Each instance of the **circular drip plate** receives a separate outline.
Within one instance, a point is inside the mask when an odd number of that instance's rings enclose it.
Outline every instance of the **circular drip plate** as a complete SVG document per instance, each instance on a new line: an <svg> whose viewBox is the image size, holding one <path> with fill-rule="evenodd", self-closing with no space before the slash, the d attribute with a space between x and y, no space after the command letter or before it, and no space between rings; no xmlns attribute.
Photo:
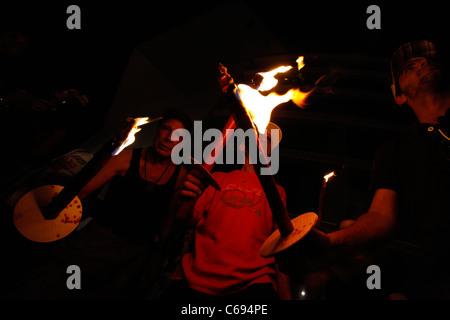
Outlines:
<svg viewBox="0 0 450 320"><path fill-rule="evenodd" d="M82 211L81 201L76 196L59 215L54 219L45 219L41 211L42 208L48 205L51 201L64 187L56 185L49 185L39 187L25 194L17 203L14 209L14 225L21 234L28 239L37 242L50 242L58 240L70 234L78 225L81 219Z"/></svg>
<svg viewBox="0 0 450 320"><path fill-rule="evenodd" d="M264 257L269 257L274 255L286 249L296 243L300 240L312 229L316 222L318 218L317 214L313 212L309 212L298 216L291 221L293 225L294 229L290 234L285 237L282 237L279 230L275 230L266 240L263 244L260 250L260 255Z"/></svg>

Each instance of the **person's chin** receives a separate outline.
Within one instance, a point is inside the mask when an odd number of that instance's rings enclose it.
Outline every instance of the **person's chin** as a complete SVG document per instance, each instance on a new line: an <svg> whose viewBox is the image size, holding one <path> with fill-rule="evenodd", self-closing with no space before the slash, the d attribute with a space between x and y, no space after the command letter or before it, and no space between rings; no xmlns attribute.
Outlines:
<svg viewBox="0 0 450 320"><path fill-rule="evenodd" d="M167 148L168 147L158 146L156 149L158 153L162 156L166 157L170 157L171 155L171 149Z"/></svg>

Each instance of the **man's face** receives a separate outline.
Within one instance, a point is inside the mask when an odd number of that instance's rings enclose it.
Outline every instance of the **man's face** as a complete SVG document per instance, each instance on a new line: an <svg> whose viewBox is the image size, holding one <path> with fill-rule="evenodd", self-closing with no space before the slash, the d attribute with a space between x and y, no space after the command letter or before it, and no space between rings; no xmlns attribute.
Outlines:
<svg viewBox="0 0 450 320"><path fill-rule="evenodd" d="M181 141L172 141L171 136L173 132L177 129L182 129L184 127L181 121L174 119L168 119L161 124L158 129L155 140L154 147L159 154L163 156L170 157L173 147Z"/></svg>
<svg viewBox="0 0 450 320"><path fill-rule="evenodd" d="M399 77L399 84L402 94L409 98L414 98L422 92L426 91L433 92L439 86L442 79L442 68L438 65L426 58L416 58L408 61L403 68Z"/></svg>

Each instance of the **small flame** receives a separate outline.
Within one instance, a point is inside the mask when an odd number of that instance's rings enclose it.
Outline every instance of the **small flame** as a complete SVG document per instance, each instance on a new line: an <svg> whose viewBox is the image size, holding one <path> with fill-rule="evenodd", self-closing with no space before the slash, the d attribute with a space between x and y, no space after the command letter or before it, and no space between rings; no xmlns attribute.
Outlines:
<svg viewBox="0 0 450 320"><path fill-rule="evenodd" d="M284 73L291 69L293 67L289 66L282 66L267 72L265 72L257 73L263 77L263 79L258 89L260 91L266 91L271 89L277 85L278 81L274 76L279 73Z"/></svg>
<svg viewBox="0 0 450 320"><path fill-rule="evenodd" d="M265 96L259 92L270 90L278 84L278 80L275 77L276 74L286 72L292 68L291 66L282 66L267 72L262 72L258 74L264 77L258 89L254 89L249 86L242 84L237 85L236 93L246 109L248 114L260 133L264 134L267 126L270 121L271 113L276 106L291 100L299 107L303 107L303 102L309 94L301 91L298 89L291 89L283 95L279 95L273 92ZM298 69L299 70L304 66L303 62L303 58L302 56L297 59Z"/></svg>
<svg viewBox="0 0 450 320"><path fill-rule="evenodd" d="M298 70L299 70L305 66L304 62L304 58L303 56L299 56L299 57L296 61L298 66Z"/></svg>
<svg viewBox="0 0 450 320"><path fill-rule="evenodd" d="M140 126L149 123L149 122L157 120L158 119L154 119L150 121L148 117L143 117L145 118L136 118L134 119L135 123L129 132L127 137L123 143L117 148L113 151L112 155L115 156L119 154L122 151L128 146L135 142L135 134L141 130L142 129L138 127Z"/></svg>
<svg viewBox="0 0 450 320"><path fill-rule="evenodd" d="M323 177L325 181L325 183L327 183L329 179L330 178L334 176L336 176L334 171L328 174Z"/></svg>

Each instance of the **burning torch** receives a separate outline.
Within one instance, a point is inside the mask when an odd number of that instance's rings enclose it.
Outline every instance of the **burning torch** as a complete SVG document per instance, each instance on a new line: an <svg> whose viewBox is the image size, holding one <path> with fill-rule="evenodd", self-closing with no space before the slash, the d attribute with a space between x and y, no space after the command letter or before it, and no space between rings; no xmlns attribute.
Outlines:
<svg viewBox="0 0 450 320"><path fill-rule="evenodd" d="M322 219L323 215L323 208L325 201L325 197L327 185L329 179L336 176L335 172L334 171L327 174L323 177L322 185L320 191L319 197L318 212L318 218L317 225L319 225Z"/></svg>
<svg viewBox="0 0 450 320"><path fill-rule="evenodd" d="M291 67L280 67L267 73L259 73L258 83L252 87L240 84L236 85L223 65L219 65L221 76L222 91L229 105L237 125L244 130L253 130L252 140L253 138L259 146L259 140L256 131L264 132L269 121L272 110L280 104L291 100L300 107L310 92L306 93L293 88L282 96L272 92L267 95L262 95L260 91L266 91L276 86L277 82L274 75L288 71ZM252 158L253 166L266 196L268 203L276 222L278 229L267 238L260 250L260 254L264 257L272 256L288 248L296 243L312 230L318 218L317 214L313 212L305 213L291 220L278 191L272 174L261 175L261 167L270 170L267 160L262 163ZM298 58L299 70L303 65L303 59ZM261 156L266 157L263 148L258 148Z"/></svg>

